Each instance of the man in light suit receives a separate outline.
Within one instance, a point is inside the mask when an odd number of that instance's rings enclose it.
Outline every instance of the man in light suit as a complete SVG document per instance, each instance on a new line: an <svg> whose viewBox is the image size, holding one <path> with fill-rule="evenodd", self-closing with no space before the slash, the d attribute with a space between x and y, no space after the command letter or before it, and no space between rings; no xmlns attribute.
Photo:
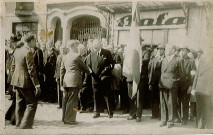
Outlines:
<svg viewBox="0 0 213 135"><path fill-rule="evenodd" d="M213 117L212 113L213 109L213 63L212 65L213 58L211 57L213 53L212 50L212 48L206 48L206 52L204 49L204 52L200 59L194 80L191 93L193 95L195 95L196 99L196 104L197 110L196 108L197 114L197 127L200 129L213 129Z"/></svg>
<svg viewBox="0 0 213 135"><path fill-rule="evenodd" d="M174 126L174 121L176 117L177 98L178 83L179 77L179 59L176 57L175 56L176 47L175 46L171 44L166 44L165 57L162 62L161 72L161 76L159 84L160 91L160 95L161 113L161 120L160 127L166 126L166 124L168 128L170 128ZM167 117L167 113L168 115L168 120Z"/></svg>
<svg viewBox="0 0 213 135"><path fill-rule="evenodd" d="M78 42L74 40L69 40L71 41L68 41L67 45L70 51L62 60L60 74L61 72L60 80L62 85L61 89L63 90L63 100L62 107L63 113L62 120L64 123L65 124L77 124L76 119L76 113L78 105L78 95L79 91L82 86L83 83L82 78L82 71L90 75L91 71L84 63L80 55L77 50L77 46L80 44Z"/></svg>
<svg viewBox="0 0 213 135"><path fill-rule="evenodd" d="M57 89L58 101L58 105L60 105L56 108L59 108L57 109L62 108L62 102L63 92L61 90L60 78L61 74L60 73L61 63L63 58L67 53L67 49L65 45L61 45L63 46L60 46L60 53L57 58L56 67L55 74L54 76L56 80L57 84Z"/></svg>
<svg viewBox="0 0 213 135"><path fill-rule="evenodd" d="M103 49L102 48L102 42L97 39L96 38L93 42L93 51L87 56L86 63L92 69L94 73L98 77L92 77L93 96L94 100L94 118L100 117L100 113L104 111L104 105L103 107L104 99L107 105L107 108L109 116L109 118L112 118L113 116L113 104L114 104L112 91L111 88L111 71L113 68L113 59L111 54L110 51ZM102 84L101 85L99 80L101 80Z"/></svg>
<svg viewBox="0 0 213 135"><path fill-rule="evenodd" d="M14 60L12 66L12 71L14 71L11 82L11 85L13 85L15 90L16 90L16 112L15 110L16 116L16 126L17 128L26 129L31 129L33 125L34 117L36 112L37 106L37 101L36 96L39 96L41 91L39 81L37 75L36 68L34 63L33 54L31 50L35 45L35 37L31 34L29 33L25 35L24 40L26 42L25 45L18 49L14 52ZM36 89L36 93L34 93L35 88Z"/></svg>

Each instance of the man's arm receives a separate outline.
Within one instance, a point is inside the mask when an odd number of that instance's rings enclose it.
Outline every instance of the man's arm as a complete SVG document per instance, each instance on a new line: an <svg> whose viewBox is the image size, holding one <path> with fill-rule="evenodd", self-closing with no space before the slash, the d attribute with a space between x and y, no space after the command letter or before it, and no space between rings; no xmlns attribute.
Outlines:
<svg viewBox="0 0 213 135"><path fill-rule="evenodd" d="M38 61L38 70L43 73L44 73L44 68L43 55L42 51L40 49L37 51Z"/></svg>
<svg viewBox="0 0 213 135"><path fill-rule="evenodd" d="M29 52L26 57L26 63L28 71L28 72L33 83L36 89L35 95L36 97L40 96L41 92L40 85L39 83L37 74L35 65L34 60L34 56L32 52Z"/></svg>
<svg viewBox="0 0 213 135"><path fill-rule="evenodd" d="M64 63L65 57L64 57L61 62L60 73L60 82L61 86L63 86L63 82L64 76L66 72L65 66Z"/></svg>
<svg viewBox="0 0 213 135"><path fill-rule="evenodd" d="M35 87L40 85L38 79L36 71L36 66L35 68L33 53L31 52L29 52L26 57L26 63L28 71L28 72L33 83Z"/></svg>

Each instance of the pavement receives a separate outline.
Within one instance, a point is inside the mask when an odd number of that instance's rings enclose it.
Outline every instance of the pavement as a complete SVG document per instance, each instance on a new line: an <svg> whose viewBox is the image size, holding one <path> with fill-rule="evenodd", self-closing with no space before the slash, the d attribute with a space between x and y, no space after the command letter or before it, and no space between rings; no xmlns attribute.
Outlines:
<svg viewBox="0 0 213 135"><path fill-rule="evenodd" d="M151 110L147 109L143 110L143 114L141 122L137 122L134 120L127 120L128 114L123 114L120 110L115 111L113 118L108 118L107 112L101 113L101 117L94 119L93 117L93 113L79 113L78 111L77 118L78 125L66 125L61 121L62 117L62 109L57 109L57 103L51 103L39 102L36 113L34 123L33 129L24 129L26 130L15 129L15 126L11 125L9 121L5 121L5 129L0 132L4 134L57 134L55 135L62 134L196 134L213 133L213 130L199 129L195 129L195 122L190 122L186 125L175 124L173 128L168 129L167 127L159 127L160 120L154 119L150 119L151 115ZM5 110L7 110L11 104L11 100L8 100L8 95L6 95L5 102Z"/></svg>

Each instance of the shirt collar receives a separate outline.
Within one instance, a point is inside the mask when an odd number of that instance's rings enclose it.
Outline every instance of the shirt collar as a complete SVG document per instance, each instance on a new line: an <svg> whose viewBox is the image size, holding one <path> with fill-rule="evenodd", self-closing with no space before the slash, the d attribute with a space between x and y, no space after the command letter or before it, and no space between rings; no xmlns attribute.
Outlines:
<svg viewBox="0 0 213 135"><path fill-rule="evenodd" d="M170 61L174 58L175 54L172 54L172 55L168 57L169 62Z"/></svg>

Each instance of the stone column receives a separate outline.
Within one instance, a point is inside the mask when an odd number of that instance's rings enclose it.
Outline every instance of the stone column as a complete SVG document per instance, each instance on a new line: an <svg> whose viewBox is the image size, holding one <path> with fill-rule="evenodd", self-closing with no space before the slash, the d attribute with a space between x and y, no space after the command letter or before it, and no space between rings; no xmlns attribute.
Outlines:
<svg viewBox="0 0 213 135"><path fill-rule="evenodd" d="M119 34L118 30L115 30L114 33L114 47L117 46L118 46L118 42Z"/></svg>
<svg viewBox="0 0 213 135"><path fill-rule="evenodd" d="M68 39L69 40L70 39L70 35L71 25L70 24L68 25L69 24L65 22L67 21L63 22L62 23L63 33L63 37L62 42L65 46Z"/></svg>

